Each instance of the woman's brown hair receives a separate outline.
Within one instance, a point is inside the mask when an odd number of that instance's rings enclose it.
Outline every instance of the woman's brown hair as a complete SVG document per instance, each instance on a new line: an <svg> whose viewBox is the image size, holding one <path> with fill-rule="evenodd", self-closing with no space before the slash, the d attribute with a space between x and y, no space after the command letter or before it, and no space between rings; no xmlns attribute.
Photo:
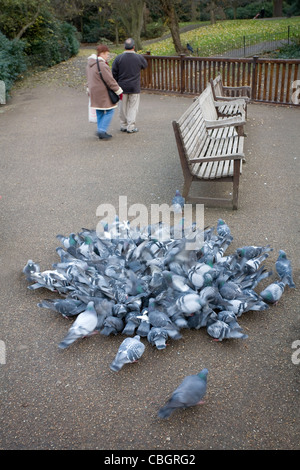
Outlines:
<svg viewBox="0 0 300 470"><path fill-rule="evenodd" d="M104 44L99 44L101 45L98 45L96 49L98 57L101 53L105 52L109 52L109 50L108 46Z"/></svg>

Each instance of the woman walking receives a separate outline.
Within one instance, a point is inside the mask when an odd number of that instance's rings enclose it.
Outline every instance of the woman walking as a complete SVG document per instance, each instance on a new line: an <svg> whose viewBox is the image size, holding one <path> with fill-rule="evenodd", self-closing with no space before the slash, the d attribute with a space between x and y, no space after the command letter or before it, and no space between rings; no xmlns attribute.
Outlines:
<svg viewBox="0 0 300 470"><path fill-rule="evenodd" d="M121 95L123 91L114 78L108 64L109 48L105 45L100 45L96 48L97 54L93 54L88 58L87 71L88 91L91 103L91 107L96 109L97 119L97 132L99 139L109 139L113 136L109 134L107 132L115 110L119 104L113 104L109 96L104 80L109 88L111 88L117 95ZM100 75L99 68L103 78L103 81Z"/></svg>

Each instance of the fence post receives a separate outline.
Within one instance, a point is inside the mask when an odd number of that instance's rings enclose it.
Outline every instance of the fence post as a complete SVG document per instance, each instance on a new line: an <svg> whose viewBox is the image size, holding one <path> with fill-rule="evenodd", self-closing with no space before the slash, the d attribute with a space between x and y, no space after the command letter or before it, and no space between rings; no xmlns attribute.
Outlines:
<svg viewBox="0 0 300 470"><path fill-rule="evenodd" d="M259 58L259 56L253 56L252 71L252 79L251 90L252 88L251 97L253 101L256 97L256 93L257 77L257 62Z"/></svg>
<svg viewBox="0 0 300 470"><path fill-rule="evenodd" d="M182 95L185 91L185 63L184 59L186 55L184 54L180 54L180 66L181 74L180 91Z"/></svg>
<svg viewBox="0 0 300 470"><path fill-rule="evenodd" d="M152 83L152 60L149 60L147 61L148 65L146 70L147 84L147 88L150 88L150 84ZM151 54L151 51L147 51L146 54L148 56L152 55Z"/></svg>

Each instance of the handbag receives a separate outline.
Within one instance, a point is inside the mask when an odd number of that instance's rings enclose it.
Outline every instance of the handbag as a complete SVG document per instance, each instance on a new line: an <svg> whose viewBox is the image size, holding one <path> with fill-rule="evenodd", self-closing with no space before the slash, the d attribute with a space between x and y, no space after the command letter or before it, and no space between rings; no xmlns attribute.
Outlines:
<svg viewBox="0 0 300 470"><path fill-rule="evenodd" d="M119 100L120 99L118 95L111 89L108 86L104 80L100 69L98 57L97 60L97 65L100 77L105 85L107 89L109 97L113 104L116 104Z"/></svg>

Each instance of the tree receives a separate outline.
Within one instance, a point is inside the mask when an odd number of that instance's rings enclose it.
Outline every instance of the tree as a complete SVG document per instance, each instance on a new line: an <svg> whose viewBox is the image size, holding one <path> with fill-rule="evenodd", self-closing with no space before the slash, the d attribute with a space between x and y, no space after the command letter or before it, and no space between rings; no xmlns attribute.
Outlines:
<svg viewBox="0 0 300 470"><path fill-rule="evenodd" d="M280 17L282 16L282 12L283 0L273 0L273 16L276 17Z"/></svg>
<svg viewBox="0 0 300 470"><path fill-rule="evenodd" d="M3 33L10 39L19 39L23 36L27 29L35 23L39 16L43 8L47 8L49 5L49 0L0 0L0 27Z"/></svg>
<svg viewBox="0 0 300 470"><path fill-rule="evenodd" d="M160 0L161 5L164 13L167 20L167 24L170 30L175 49L176 53L180 54L185 52L185 50L181 43L180 36L178 20L177 13L176 14L175 4L178 2L175 0Z"/></svg>
<svg viewBox="0 0 300 470"><path fill-rule="evenodd" d="M142 49L141 36L141 32L143 27L145 0L123 0L121 1L114 1L110 3L113 9L113 17L119 18L125 29L128 36L133 38L135 42L135 46L136 50Z"/></svg>

